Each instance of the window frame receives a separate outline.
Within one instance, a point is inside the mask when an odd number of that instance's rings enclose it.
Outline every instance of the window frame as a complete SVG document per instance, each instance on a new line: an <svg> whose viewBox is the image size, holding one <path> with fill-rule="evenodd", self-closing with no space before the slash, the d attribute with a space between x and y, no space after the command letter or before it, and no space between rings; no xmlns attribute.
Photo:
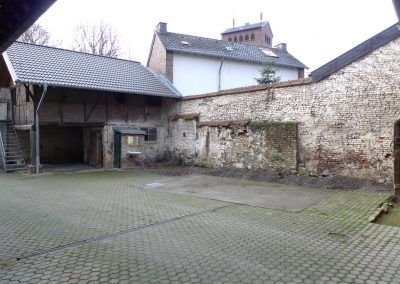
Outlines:
<svg viewBox="0 0 400 284"><path fill-rule="evenodd" d="M156 143L158 140L158 129L155 127L142 127L139 129L145 132L144 139L144 141L147 143Z"/></svg>

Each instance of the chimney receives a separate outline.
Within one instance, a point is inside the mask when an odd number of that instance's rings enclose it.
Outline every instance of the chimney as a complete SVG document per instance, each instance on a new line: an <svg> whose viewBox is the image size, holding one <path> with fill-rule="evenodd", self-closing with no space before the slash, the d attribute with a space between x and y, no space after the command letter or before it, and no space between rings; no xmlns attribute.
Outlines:
<svg viewBox="0 0 400 284"><path fill-rule="evenodd" d="M156 31L159 33L167 33L167 23L162 22L158 22L160 23L157 26Z"/></svg>
<svg viewBox="0 0 400 284"><path fill-rule="evenodd" d="M275 46L275 48L277 48L281 49L285 51L287 51L287 44L285 43L281 43Z"/></svg>

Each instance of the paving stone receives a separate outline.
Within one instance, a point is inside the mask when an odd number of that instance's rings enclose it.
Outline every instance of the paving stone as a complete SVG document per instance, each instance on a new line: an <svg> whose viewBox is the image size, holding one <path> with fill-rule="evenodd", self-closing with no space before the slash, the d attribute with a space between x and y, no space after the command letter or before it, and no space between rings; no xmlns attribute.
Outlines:
<svg viewBox="0 0 400 284"><path fill-rule="evenodd" d="M0 243L5 244L0 247L0 283L34 282L99 283L310 283L398 283L400 244L400 229L367 223L369 216L387 196L371 193L336 191L315 205L298 212L289 212L249 206L152 190L144 190L140 185L154 181L159 177L142 171L129 171L32 177L15 174L9 175L0 174L1 183L0 194ZM14 262L8 266L2 264L5 260L94 237L127 230L131 231L112 238L83 244Z"/></svg>

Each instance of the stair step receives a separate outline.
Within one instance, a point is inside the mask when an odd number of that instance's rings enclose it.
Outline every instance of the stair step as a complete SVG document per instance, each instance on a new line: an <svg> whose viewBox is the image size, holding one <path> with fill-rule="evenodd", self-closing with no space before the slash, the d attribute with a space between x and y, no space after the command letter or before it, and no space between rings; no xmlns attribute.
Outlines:
<svg viewBox="0 0 400 284"><path fill-rule="evenodd" d="M26 170L26 167L20 167L18 168L10 168L12 169L7 168L6 171L7 172L13 172Z"/></svg>
<svg viewBox="0 0 400 284"><path fill-rule="evenodd" d="M23 166L21 165L25 166L25 163L23 162L20 161L22 160L6 160L6 165L7 167L12 166Z"/></svg>
<svg viewBox="0 0 400 284"><path fill-rule="evenodd" d="M26 170L26 166L23 153L21 150L21 148L15 128L14 124L10 120L6 125L6 134L4 138L3 142L5 150L5 163L4 167L6 172Z"/></svg>
<svg viewBox="0 0 400 284"><path fill-rule="evenodd" d="M24 164L16 164L12 165L6 165L6 169L9 170L22 169L26 169L26 165Z"/></svg>
<svg viewBox="0 0 400 284"><path fill-rule="evenodd" d="M24 155L18 151L19 152L11 153L6 153L5 157L6 156L7 157L19 156L23 157Z"/></svg>

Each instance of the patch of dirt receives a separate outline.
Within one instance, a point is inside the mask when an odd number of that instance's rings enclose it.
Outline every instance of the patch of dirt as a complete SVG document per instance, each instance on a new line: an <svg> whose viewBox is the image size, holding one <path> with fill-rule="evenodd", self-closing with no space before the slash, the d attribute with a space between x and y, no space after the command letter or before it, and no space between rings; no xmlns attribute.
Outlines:
<svg viewBox="0 0 400 284"><path fill-rule="evenodd" d="M396 203L392 209L390 209L388 213L382 215L377 221L378 224L382 224L384 225L400 227L400 204Z"/></svg>
<svg viewBox="0 0 400 284"><path fill-rule="evenodd" d="M151 172L169 176L181 176L194 174L201 175L207 175L225 177L231 177L248 180L257 181L263 181L272 183L293 185L314 188L324 188L336 190L344 190L370 192L375 192L390 193L392 190L392 185L380 184L366 180L342 176L329 176L325 177L321 176L304 176L278 173L276 172L268 172L264 170L254 169L256 170L240 169L216 168L204 168L189 166L162 166L155 168L148 168L147 170Z"/></svg>

